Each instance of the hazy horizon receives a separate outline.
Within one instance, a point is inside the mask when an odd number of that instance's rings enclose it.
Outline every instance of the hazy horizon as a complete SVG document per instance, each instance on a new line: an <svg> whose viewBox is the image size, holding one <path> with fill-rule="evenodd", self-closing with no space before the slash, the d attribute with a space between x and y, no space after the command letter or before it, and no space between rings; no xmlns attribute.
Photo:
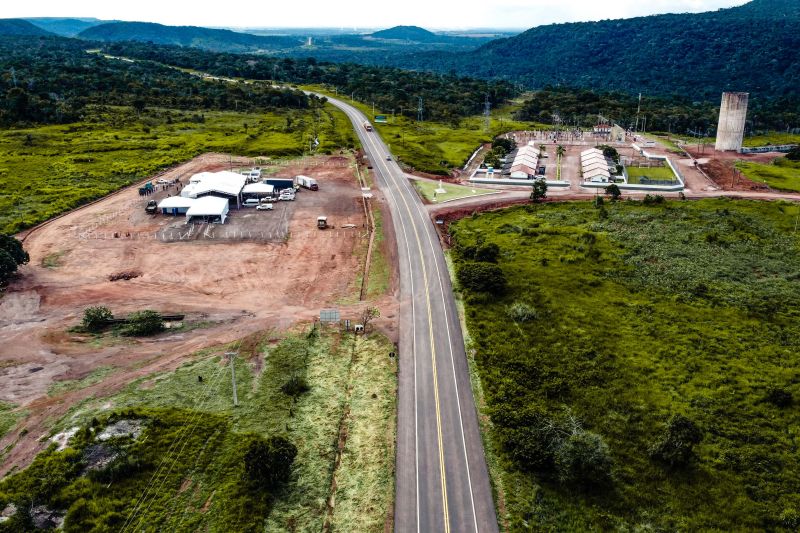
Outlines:
<svg viewBox="0 0 800 533"><path fill-rule="evenodd" d="M198 26L247 30L330 29L360 31L387 28L399 25L412 25L440 31L490 30L517 31L545 24L628 18L656 14L710 11L745 4L749 0L656 0L646 3L635 0L608 0L602 3L591 0L575 0L568 2L557 0L499 0L491 5L480 0L447 1L434 4L420 0L405 1L401 11L376 7L365 0L341 0L335 4L318 0L307 1L301 14L291 5L271 6L254 10L250 3L239 0L228 1L223 12L217 7L194 6L190 9L148 0L142 0L134 5L103 2L96 0L76 0L65 6L63 2L46 0L29 4L7 5L0 10L1 18L89 18L157 23L182 26Z"/></svg>

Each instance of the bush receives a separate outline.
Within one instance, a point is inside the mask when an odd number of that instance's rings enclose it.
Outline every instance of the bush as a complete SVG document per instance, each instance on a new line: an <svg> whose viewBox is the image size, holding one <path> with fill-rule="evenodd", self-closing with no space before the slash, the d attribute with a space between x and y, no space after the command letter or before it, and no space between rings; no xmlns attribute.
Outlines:
<svg viewBox="0 0 800 533"><path fill-rule="evenodd" d="M107 307L101 306L85 308L82 323L83 328L90 332L99 332L109 324L109 321L113 319L113 314Z"/></svg>
<svg viewBox="0 0 800 533"><path fill-rule="evenodd" d="M159 313L151 310L146 310L132 313L128 318L127 323L123 331L124 335L137 336L144 336L156 334L164 330L164 322Z"/></svg>
<svg viewBox="0 0 800 533"><path fill-rule="evenodd" d="M766 396L765 400L775 406L782 408L790 406L793 401L793 396L791 392L781 388L770 388Z"/></svg>
<svg viewBox="0 0 800 533"><path fill-rule="evenodd" d="M475 260L482 262L496 263L498 258L500 254L500 250L499 246L495 243L488 243L477 248L474 255Z"/></svg>
<svg viewBox="0 0 800 533"><path fill-rule="evenodd" d="M611 197L612 200L615 201L621 198L622 194L620 188L615 184L611 184L605 188L605 194Z"/></svg>
<svg viewBox="0 0 800 533"><path fill-rule="evenodd" d="M502 270L496 265L489 263L467 263L459 266L457 273L458 281L462 289L475 292L500 294L506 290L507 282Z"/></svg>
<svg viewBox="0 0 800 533"><path fill-rule="evenodd" d="M646 206L655 206L663 204L665 202L665 198L661 195L656 195L646 194L643 200L643 204Z"/></svg>
<svg viewBox="0 0 800 533"><path fill-rule="evenodd" d="M660 440L651 447L650 452L651 457L671 467L684 467L691 463L695 457L693 449L695 445L701 442L703 434L699 427L692 421L683 415L674 415L668 422L667 427Z"/></svg>
<svg viewBox="0 0 800 533"><path fill-rule="evenodd" d="M611 479L612 468L613 464L608 447L600 435L591 432L578 430L565 439L555 455L555 463L559 478L564 483L576 485L593 486L607 484Z"/></svg>
<svg viewBox="0 0 800 533"><path fill-rule="evenodd" d="M309 387L306 380L302 377L296 376L292 376L281 388L283 393L296 399L297 398L309 390Z"/></svg>
<svg viewBox="0 0 800 533"><path fill-rule="evenodd" d="M521 302L516 302L508 308L508 314L510 318L516 322L526 322L537 318L538 317L536 309L532 306Z"/></svg>
<svg viewBox="0 0 800 533"><path fill-rule="evenodd" d="M289 441L283 437L272 437L265 439L254 435L248 446L244 458L244 466L247 479L256 489L273 489L288 481L291 471L291 467L297 454L297 448Z"/></svg>
<svg viewBox="0 0 800 533"><path fill-rule="evenodd" d="M786 156L786 159L793 161L800 161L800 145L798 145L788 152Z"/></svg>

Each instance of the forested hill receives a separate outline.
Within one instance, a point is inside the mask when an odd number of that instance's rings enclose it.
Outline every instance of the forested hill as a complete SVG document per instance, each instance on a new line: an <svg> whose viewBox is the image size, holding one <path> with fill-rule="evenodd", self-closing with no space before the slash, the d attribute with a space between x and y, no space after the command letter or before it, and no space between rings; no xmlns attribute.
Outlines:
<svg viewBox="0 0 800 533"><path fill-rule="evenodd" d="M0 36L5 35L32 36L52 35L49 32L36 26L25 20L19 19L0 19Z"/></svg>
<svg viewBox="0 0 800 533"><path fill-rule="evenodd" d="M167 26L155 23L135 22L114 22L91 27L80 33L78 37L89 40L112 42L132 40L146 42L194 47L217 51L234 52L245 52L299 46L304 40L299 36L261 36L227 30L188 26Z"/></svg>
<svg viewBox="0 0 800 533"><path fill-rule="evenodd" d="M92 18L68 18L46 17L37 17L24 19L36 26L54 34L68 37L72 37L91 27L110 22Z"/></svg>
<svg viewBox="0 0 800 533"><path fill-rule="evenodd" d="M666 95L680 94L695 100L718 100L721 90L750 91L755 98L782 97L797 101L800 97L800 0L754 0L743 6L696 14L673 14L594 22L560 24L536 27L514 37L493 41L468 54L426 53L407 57L401 66L446 72L452 69L481 76L511 80L531 87L558 86L575 86L604 90L612 89Z"/></svg>
<svg viewBox="0 0 800 533"><path fill-rule="evenodd" d="M420 42L437 42L441 40L436 34L418 26L397 26L389 29L373 32L370 37L381 39L402 40Z"/></svg>

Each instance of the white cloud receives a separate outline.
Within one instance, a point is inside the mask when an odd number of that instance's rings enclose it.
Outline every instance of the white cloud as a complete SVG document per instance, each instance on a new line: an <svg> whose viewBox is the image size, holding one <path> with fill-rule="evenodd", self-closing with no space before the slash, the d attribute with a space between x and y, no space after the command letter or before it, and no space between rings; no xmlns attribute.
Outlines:
<svg viewBox="0 0 800 533"><path fill-rule="evenodd" d="M75 16L158 22L165 24L246 27L387 27L399 24L411 24L431 28L505 27L524 28L547 23L621 18L667 12L698 12L744 4L746 0L500 0L491 3L484 0L405 0L401 2L380 4L372 0L307 0L303 2L256 2L240 0L213 2L180 3L151 0L140 0L133 2L117 2L106 0L41 0L27 3L20 2L6 3L0 10L0 17Z"/></svg>

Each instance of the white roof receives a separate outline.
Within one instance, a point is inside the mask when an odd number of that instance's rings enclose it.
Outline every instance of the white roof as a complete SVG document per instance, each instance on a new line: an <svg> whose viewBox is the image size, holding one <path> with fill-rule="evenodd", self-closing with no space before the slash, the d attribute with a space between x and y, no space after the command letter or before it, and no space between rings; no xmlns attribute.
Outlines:
<svg viewBox="0 0 800 533"><path fill-rule="evenodd" d="M583 167L588 167L588 166L600 164L601 165L609 166L608 161L604 158L596 158L595 157L591 158L585 159L580 162Z"/></svg>
<svg viewBox="0 0 800 533"><path fill-rule="evenodd" d="M186 208L190 207L198 200L181 196L172 196L164 199L158 204L158 209Z"/></svg>
<svg viewBox="0 0 800 533"><path fill-rule="evenodd" d="M603 156L603 152L597 148L591 148L581 152L581 157L583 158L584 156L596 154Z"/></svg>
<svg viewBox="0 0 800 533"><path fill-rule="evenodd" d="M217 192L223 194L234 196L238 195L242 190L247 180L245 176L233 172L225 171L213 173L205 172L196 174L190 178L190 184L194 184L188 195L192 197L211 192Z"/></svg>
<svg viewBox="0 0 800 533"><path fill-rule="evenodd" d="M227 199L213 196L207 196L195 200L187 212L187 218L195 216L221 216L227 213L229 209L229 204Z"/></svg>
<svg viewBox="0 0 800 533"><path fill-rule="evenodd" d="M274 186L272 185L261 183L252 183L244 186L242 192L246 194L272 194L274 191Z"/></svg>
<svg viewBox="0 0 800 533"><path fill-rule="evenodd" d="M608 170L609 166L606 161L600 162L593 161L582 166L583 171L586 172L597 168L604 169Z"/></svg>
<svg viewBox="0 0 800 533"><path fill-rule="evenodd" d="M610 177L610 172L606 169L596 169L584 172L584 179L590 179L594 177L600 176L608 178Z"/></svg>

